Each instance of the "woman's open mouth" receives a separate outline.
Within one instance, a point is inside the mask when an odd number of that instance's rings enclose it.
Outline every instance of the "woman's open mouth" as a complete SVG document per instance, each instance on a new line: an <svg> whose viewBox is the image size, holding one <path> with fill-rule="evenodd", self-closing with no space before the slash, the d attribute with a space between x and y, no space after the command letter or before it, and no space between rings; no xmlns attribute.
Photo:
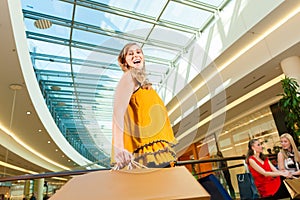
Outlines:
<svg viewBox="0 0 300 200"><path fill-rule="evenodd" d="M138 64L141 63L141 60L134 60L133 62L134 64Z"/></svg>

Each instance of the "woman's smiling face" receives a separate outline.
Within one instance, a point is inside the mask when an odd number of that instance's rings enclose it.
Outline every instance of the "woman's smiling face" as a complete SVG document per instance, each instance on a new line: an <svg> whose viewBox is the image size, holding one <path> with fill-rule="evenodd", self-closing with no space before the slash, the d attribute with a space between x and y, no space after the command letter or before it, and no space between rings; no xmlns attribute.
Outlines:
<svg viewBox="0 0 300 200"><path fill-rule="evenodd" d="M291 146L290 142L286 137L282 137L280 140L280 142L282 146L283 149L289 150Z"/></svg>
<svg viewBox="0 0 300 200"><path fill-rule="evenodd" d="M142 69L144 65L144 56L141 48L137 45L133 45L130 47L129 48L125 58L127 65L134 68L138 69Z"/></svg>

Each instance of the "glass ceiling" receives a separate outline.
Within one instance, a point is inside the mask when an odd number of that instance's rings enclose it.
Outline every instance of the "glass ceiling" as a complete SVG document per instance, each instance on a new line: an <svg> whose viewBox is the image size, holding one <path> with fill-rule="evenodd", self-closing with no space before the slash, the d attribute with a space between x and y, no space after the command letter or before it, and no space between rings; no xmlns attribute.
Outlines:
<svg viewBox="0 0 300 200"><path fill-rule="evenodd" d="M165 86L169 74L180 66L179 60L182 54L187 51L196 38L200 36L202 31L212 23L217 15L226 5L231 0L153 0L149 1L143 0L100 0L96 1L84 0L42 0L21 0L29 48L34 70L46 103L56 123L67 140L78 152L93 162L98 161L105 166L109 166L111 143L111 123L114 89L123 72L117 64L117 56L124 45L129 42L136 42L142 46L145 54L148 77L166 103L171 100L182 87L177 88L177 92L171 91ZM198 75L186 65L184 70L186 82ZM49 29L38 28L35 22L42 19L52 24ZM174 78L172 84L177 83Z"/></svg>

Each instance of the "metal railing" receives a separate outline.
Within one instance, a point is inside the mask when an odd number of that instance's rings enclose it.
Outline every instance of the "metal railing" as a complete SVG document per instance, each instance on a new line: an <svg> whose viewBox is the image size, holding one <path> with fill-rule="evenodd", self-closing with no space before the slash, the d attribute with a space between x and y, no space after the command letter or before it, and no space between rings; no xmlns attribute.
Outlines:
<svg viewBox="0 0 300 200"><path fill-rule="evenodd" d="M79 175L85 174L91 172L105 170L111 170L111 168L101 168L97 169L93 169L79 170L66 171L56 172L52 172L37 174L29 174L17 176L13 176L3 177L0 178L0 182L10 181L23 180L30 180L44 178L63 177ZM205 159L195 160L178 161L173 164L176 166L188 165L216 162L225 161L240 160L244 160L246 156L236 156L236 157L216 158ZM203 174L217 171L221 170L226 169L226 167L224 168L220 168L212 170L201 172L198 174ZM234 165L227 167L229 169L243 166L243 164L237 164L239 165Z"/></svg>

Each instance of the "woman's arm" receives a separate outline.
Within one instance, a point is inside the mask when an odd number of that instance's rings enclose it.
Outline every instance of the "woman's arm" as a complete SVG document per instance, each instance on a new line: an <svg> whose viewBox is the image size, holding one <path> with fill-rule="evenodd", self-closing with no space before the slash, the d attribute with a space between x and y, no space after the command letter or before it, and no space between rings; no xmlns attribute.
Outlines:
<svg viewBox="0 0 300 200"><path fill-rule="evenodd" d="M284 161L284 157L282 153L283 152L279 152L277 156L278 165L278 169L281 170L285 170Z"/></svg>
<svg viewBox="0 0 300 200"><path fill-rule="evenodd" d="M285 171L280 171L275 168L270 162L271 161L268 161L270 165L272 170L275 170L271 172L268 172L266 171L258 165L253 159L249 159L249 163L251 167L259 173L265 176L271 176L275 177L278 176L282 176L286 177L289 176L289 173Z"/></svg>
<svg viewBox="0 0 300 200"><path fill-rule="evenodd" d="M124 116L128 106L130 99L131 96L135 88L135 83L133 79L132 78L130 71L128 71L123 74L118 84L115 92L114 103L113 111L112 128L114 154L115 156L114 158L117 165L121 166L123 162L123 164L125 164L130 161L131 157L131 154L124 149L123 133L124 129Z"/></svg>
<svg viewBox="0 0 300 200"><path fill-rule="evenodd" d="M291 175L295 176L299 176L300 174L300 170L297 171L291 173L293 174Z"/></svg>

